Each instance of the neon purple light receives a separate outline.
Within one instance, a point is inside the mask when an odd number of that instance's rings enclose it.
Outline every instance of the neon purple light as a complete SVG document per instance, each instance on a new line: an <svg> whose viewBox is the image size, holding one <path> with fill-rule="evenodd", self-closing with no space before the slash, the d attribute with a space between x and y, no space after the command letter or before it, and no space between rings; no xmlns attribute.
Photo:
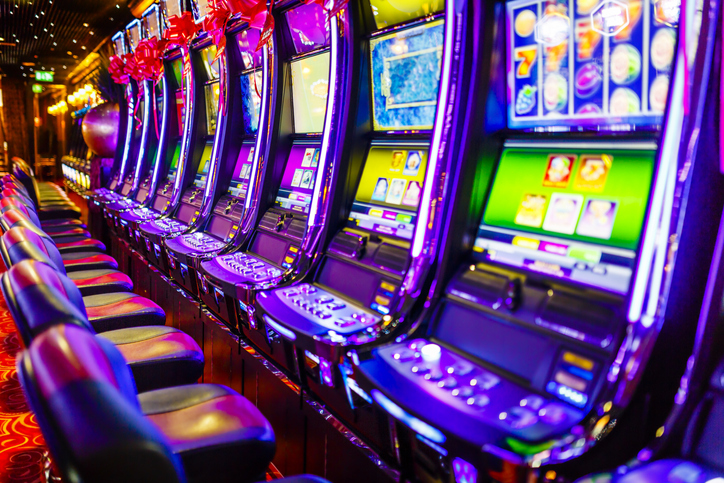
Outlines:
<svg viewBox="0 0 724 483"><path fill-rule="evenodd" d="M443 121L448 102L450 81L452 65L452 52L454 45L454 22L445 19L445 38L443 50L443 57L442 74L440 84L440 91L437 106L431 146L419 214L413 238L411 254L413 258L419 256L422 252L426 236L426 231L430 216L433 185L436 185L435 179L441 148L441 143L443 132ZM446 12L455 12L455 0L446 0Z"/></svg>
<svg viewBox="0 0 724 483"><path fill-rule="evenodd" d="M156 161L154 167L153 176L151 182L151 187L147 195L147 199L152 196L156 189L157 185L159 169L165 153L166 145L166 134L168 121L166 113L169 111L168 106L169 98L168 87L165 76L162 79L162 84L163 102L164 108L162 116L161 131L158 148L156 154Z"/></svg>
<svg viewBox="0 0 724 483"><path fill-rule="evenodd" d="M309 212L309 216L307 222L307 227L314 226L317 222L319 213L318 212L320 199L322 195L322 186L325 180L327 171L328 153L330 146L331 126L337 93L337 72L338 68L335 55L331 55L331 60L329 78L329 87L322 140L319 164L317 172L318 174L315 181L314 192ZM339 49L338 40L338 20L335 16L334 19L330 19L331 52L335 52ZM321 177L319 173L323 174Z"/></svg>

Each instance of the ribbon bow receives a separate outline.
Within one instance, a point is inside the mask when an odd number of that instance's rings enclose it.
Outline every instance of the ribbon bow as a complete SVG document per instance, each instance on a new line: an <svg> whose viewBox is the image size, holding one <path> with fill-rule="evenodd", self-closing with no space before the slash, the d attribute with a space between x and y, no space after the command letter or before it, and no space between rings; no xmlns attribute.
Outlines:
<svg viewBox="0 0 724 483"><path fill-rule="evenodd" d="M156 36L140 41L135 51L135 60L139 74L144 80L150 80L156 82L159 80L163 72L163 65L162 56L168 41L164 40L158 40Z"/></svg>
<svg viewBox="0 0 724 483"><path fill-rule="evenodd" d="M261 31L260 38L256 50L257 51L267 44L271 38L274 28L274 19L271 13L273 5L273 0L267 10L266 0L225 0L228 7L232 14L240 14L241 20L248 22L250 27Z"/></svg>
<svg viewBox="0 0 724 483"><path fill-rule="evenodd" d="M223 0L209 0L208 5L208 12L204 19L203 25L205 30L209 33L217 46L217 52L214 61L216 61L222 54L226 46L226 41L225 32L227 23L231 15L230 10Z"/></svg>
<svg viewBox="0 0 724 483"><path fill-rule="evenodd" d="M130 80L129 74L125 72L126 62L127 58L131 56L131 54L124 54L120 56L112 56L110 59L110 64L108 69L111 76L114 82L118 84L128 84Z"/></svg>
<svg viewBox="0 0 724 483"><path fill-rule="evenodd" d="M316 3L322 7L327 13L329 18L333 17L338 13L345 8L349 0L304 0L304 3L307 5Z"/></svg>
<svg viewBox="0 0 724 483"><path fill-rule="evenodd" d="M143 74L139 68L137 62L136 58L134 54L126 54L129 56L127 57L124 69L125 73L135 80L139 82L145 80Z"/></svg>
<svg viewBox="0 0 724 483"><path fill-rule="evenodd" d="M173 16L168 19L168 27L164 33L164 39L168 41L168 46L179 46L177 47L185 46L199 30L199 26L195 22L191 13L189 12L185 12L180 16Z"/></svg>

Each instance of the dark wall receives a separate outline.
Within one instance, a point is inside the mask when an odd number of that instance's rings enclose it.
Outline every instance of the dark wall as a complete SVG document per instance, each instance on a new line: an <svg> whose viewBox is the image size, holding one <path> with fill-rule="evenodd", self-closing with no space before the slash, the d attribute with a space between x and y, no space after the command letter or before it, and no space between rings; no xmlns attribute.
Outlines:
<svg viewBox="0 0 724 483"><path fill-rule="evenodd" d="M8 143L9 157L17 156L30 161L30 143L28 137L28 132L26 118L26 111L27 107L26 102L26 83L22 80L7 78L2 79L3 112L5 136Z"/></svg>

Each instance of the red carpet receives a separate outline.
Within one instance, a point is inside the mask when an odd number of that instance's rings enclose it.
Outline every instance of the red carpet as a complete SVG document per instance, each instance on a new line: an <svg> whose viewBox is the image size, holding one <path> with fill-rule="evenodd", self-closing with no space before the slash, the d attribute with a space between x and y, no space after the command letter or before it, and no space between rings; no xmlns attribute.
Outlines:
<svg viewBox="0 0 724 483"><path fill-rule="evenodd" d="M48 463L47 450L34 416L29 410L19 383L15 366L15 358L21 347L17 336L12 318L3 299L0 294L0 483L18 482L27 483L43 483L47 481L45 467Z"/></svg>

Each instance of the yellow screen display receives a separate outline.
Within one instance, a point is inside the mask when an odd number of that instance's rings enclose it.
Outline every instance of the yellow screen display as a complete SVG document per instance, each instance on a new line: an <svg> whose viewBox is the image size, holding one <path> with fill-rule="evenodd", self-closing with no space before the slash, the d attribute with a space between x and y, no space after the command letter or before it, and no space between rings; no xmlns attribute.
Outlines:
<svg viewBox="0 0 724 483"><path fill-rule="evenodd" d="M328 90L330 56L328 51L324 53L296 61L291 63L292 85L292 95L294 118L295 133L311 133L322 132L324 123Z"/></svg>
<svg viewBox="0 0 724 483"><path fill-rule="evenodd" d="M444 9L444 0L370 0L371 5L377 28L379 29L394 25L439 12Z"/></svg>

